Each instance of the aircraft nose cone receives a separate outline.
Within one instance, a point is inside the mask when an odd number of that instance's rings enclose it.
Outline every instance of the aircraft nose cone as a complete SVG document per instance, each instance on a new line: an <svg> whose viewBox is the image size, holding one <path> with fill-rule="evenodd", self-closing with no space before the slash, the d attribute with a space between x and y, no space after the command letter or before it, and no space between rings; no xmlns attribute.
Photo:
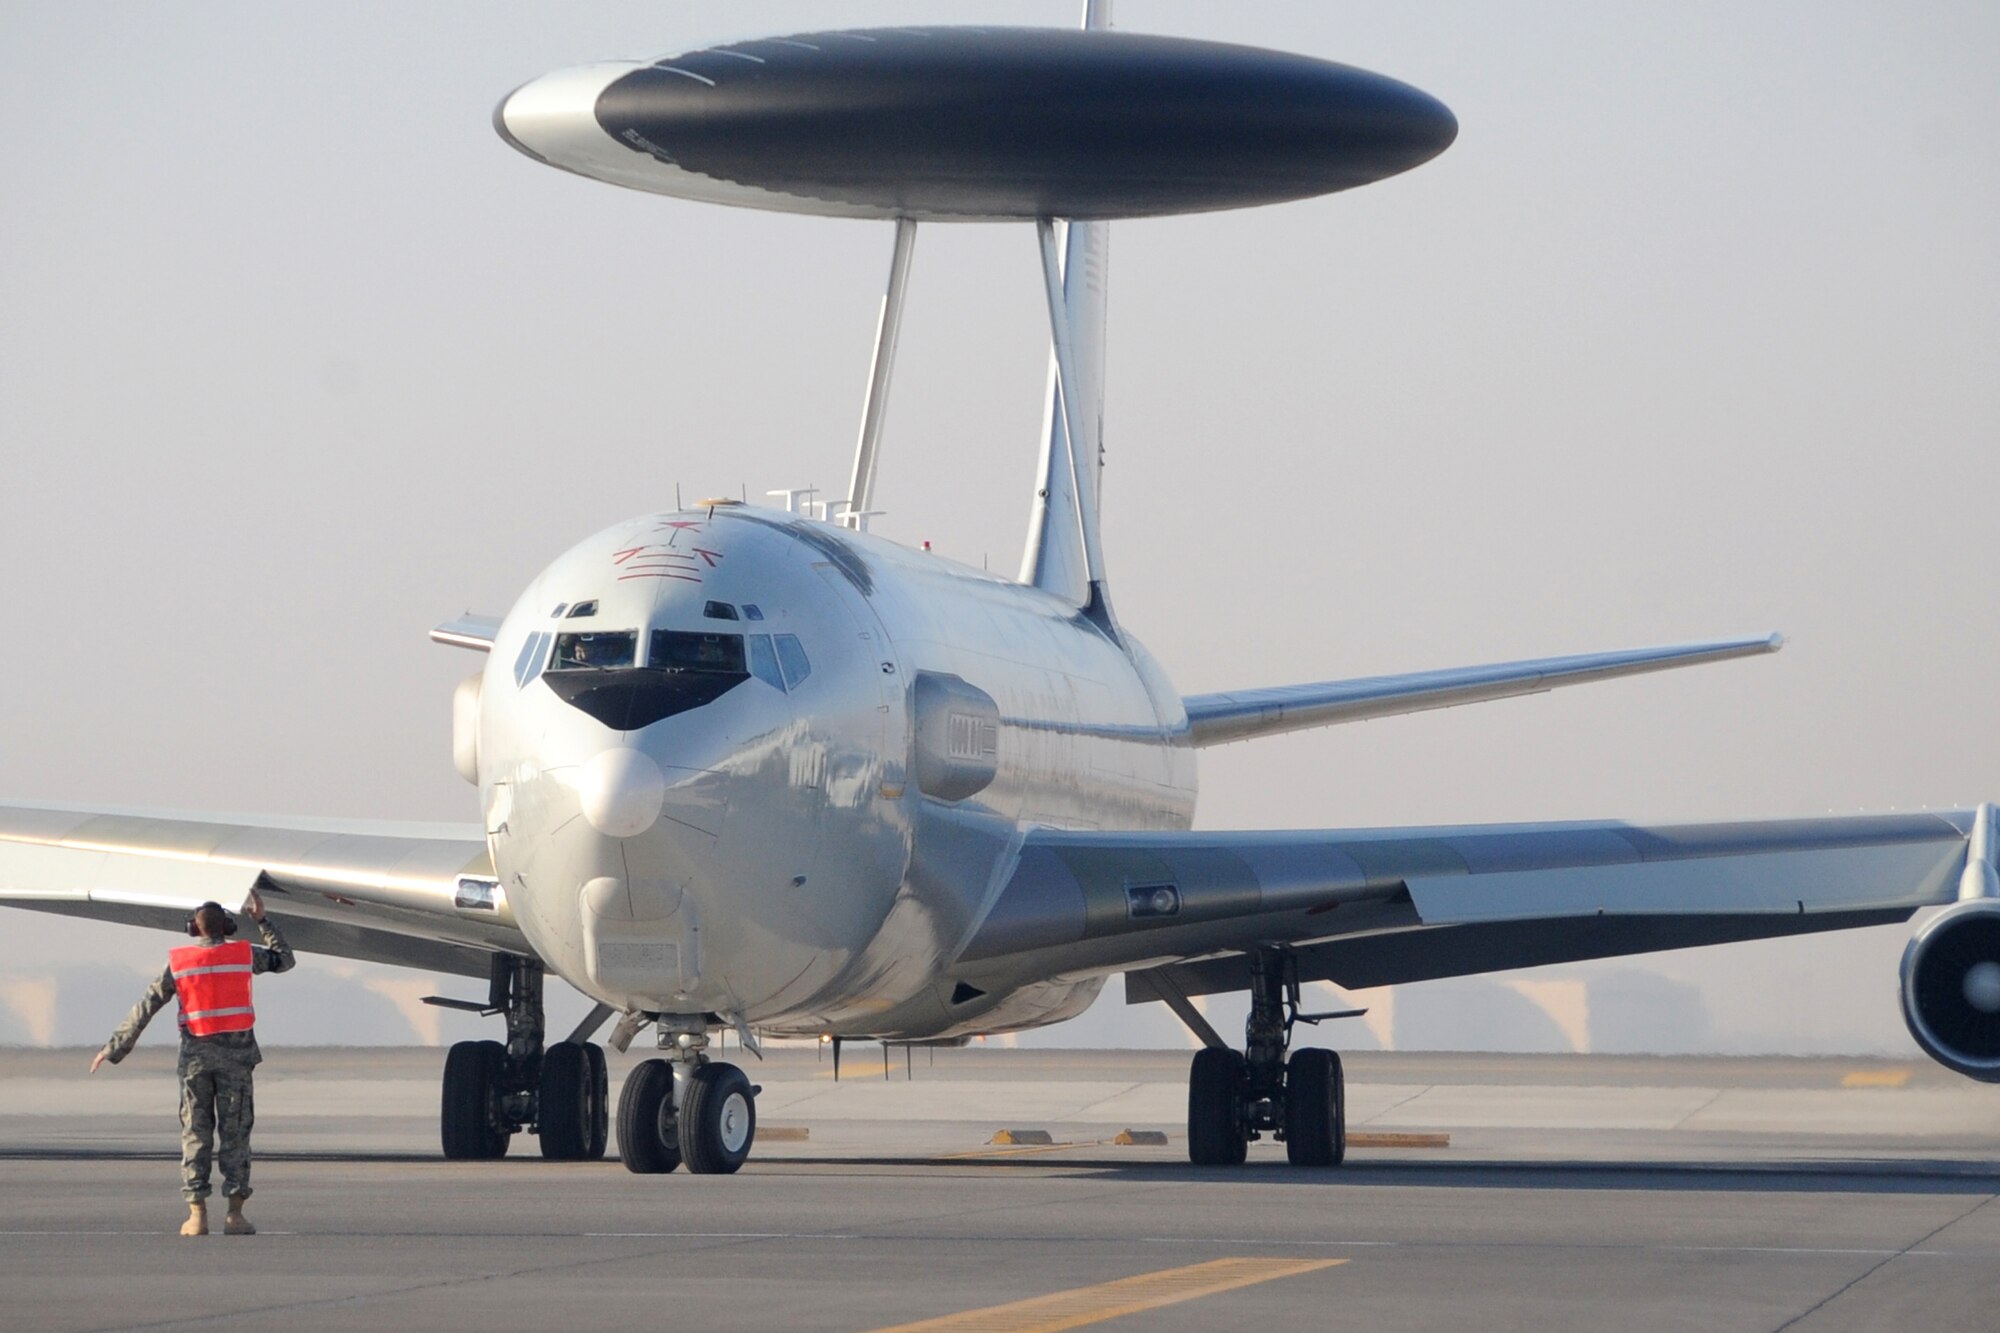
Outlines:
<svg viewBox="0 0 2000 1333"><path fill-rule="evenodd" d="M628 747L618 747L601 752L583 765L575 785L583 815L592 828L608 837L631 838L647 831L658 821L663 807L666 784L661 768L645 753Z"/></svg>

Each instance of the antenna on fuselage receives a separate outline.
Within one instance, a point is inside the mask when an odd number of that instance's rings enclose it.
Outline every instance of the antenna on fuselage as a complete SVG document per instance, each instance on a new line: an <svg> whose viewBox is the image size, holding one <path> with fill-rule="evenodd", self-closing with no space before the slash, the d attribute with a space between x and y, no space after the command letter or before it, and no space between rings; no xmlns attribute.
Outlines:
<svg viewBox="0 0 2000 1333"><path fill-rule="evenodd" d="M917 223L908 216L896 218L893 250L886 291L883 297L869 379L865 392L848 501L837 521L848 528L866 530L866 519L876 513L871 507L880 439L894 358L898 341L907 282Z"/></svg>

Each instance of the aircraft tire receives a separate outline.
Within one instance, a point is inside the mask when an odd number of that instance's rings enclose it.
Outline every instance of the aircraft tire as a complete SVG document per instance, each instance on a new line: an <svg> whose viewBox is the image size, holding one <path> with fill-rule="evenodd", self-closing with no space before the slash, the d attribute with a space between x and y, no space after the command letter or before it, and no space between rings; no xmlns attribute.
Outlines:
<svg viewBox="0 0 2000 1333"><path fill-rule="evenodd" d="M1189 1079L1188 1147L1192 1164L1209 1166L1238 1165L1246 1160L1248 1139L1243 1117L1243 1087L1245 1079L1245 1058L1240 1052L1222 1048L1205 1048L1194 1056Z"/></svg>
<svg viewBox="0 0 2000 1333"><path fill-rule="evenodd" d="M741 1070L727 1063L709 1063L694 1071L681 1109L679 1129L681 1153L692 1174L726 1174L736 1172L747 1159L755 1136L755 1091Z"/></svg>
<svg viewBox="0 0 2000 1333"><path fill-rule="evenodd" d="M543 1158L560 1161L583 1160L587 1154L595 1110L589 1061L581 1044L565 1041L548 1045L543 1054L538 1088L537 1124Z"/></svg>
<svg viewBox="0 0 2000 1333"><path fill-rule="evenodd" d="M505 1156L512 1132L498 1127L492 1112L505 1064L505 1049L496 1041L465 1041L454 1044L448 1052L442 1083L440 1126L442 1151L447 1160L491 1160Z"/></svg>
<svg viewBox="0 0 2000 1333"><path fill-rule="evenodd" d="M1314 1048L1295 1050L1286 1064L1285 1113L1287 1157L1293 1165L1319 1167L1340 1165L1344 1158L1345 1143L1344 1106L1344 1076L1338 1053Z"/></svg>
<svg viewBox="0 0 2000 1333"><path fill-rule="evenodd" d="M677 1132L673 1095L674 1072L667 1061L655 1058L643 1061L632 1069L623 1085L617 1115L617 1132L621 1159L626 1169L634 1174L661 1174L673 1171L681 1164L682 1154Z"/></svg>
<svg viewBox="0 0 2000 1333"><path fill-rule="evenodd" d="M589 1130L583 1156L584 1160L598 1161L603 1159L607 1152L610 1109L608 1093L608 1071L606 1058L602 1046L586 1042L582 1048L585 1056L588 1085L587 1102L590 1107Z"/></svg>

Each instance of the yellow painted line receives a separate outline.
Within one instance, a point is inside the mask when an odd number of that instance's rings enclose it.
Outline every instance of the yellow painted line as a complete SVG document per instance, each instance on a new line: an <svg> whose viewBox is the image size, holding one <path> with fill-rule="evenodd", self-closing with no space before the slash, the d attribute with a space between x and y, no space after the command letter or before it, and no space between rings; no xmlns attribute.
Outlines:
<svg viewBox="0 0 2000 1333"><path fill-rule="evenodd" d="M1357 1148L1444 1148L1450 1145L1449 1133L1385 1132L1349 1132L1346 1139L1347 1146Z"/></svg>
<svg viewBox="0 0 2000 1333"><path fill-rule="evenodd" d="M1098 1146L1094 1143L1086 1144L1065 1142L1050 1145L1026 1146L964 1152L944 1155L936 1159L942 1161L1008 1157L1069 1150L1080 1147Z"/></svg>
<svg viewBox="0 0 2000 1333"><path fill-rule="evenodd" d="M1901 1088L1908 1084L1913 1074L1907 1069L1884 1069L1851 1072L1844 1076L1840 1085L1844 1088Z"/></svg>
<svg viewBox="0 0 2000 1333"><path fill-rule="evenodd" d="M1009 1303L878 1329L874 1333L1056 1333L1266 1282L1345 1264L1346 1259L1314 1260L1266 1258L1225 1258L1186 1267L1164 1270Z"/></svg>

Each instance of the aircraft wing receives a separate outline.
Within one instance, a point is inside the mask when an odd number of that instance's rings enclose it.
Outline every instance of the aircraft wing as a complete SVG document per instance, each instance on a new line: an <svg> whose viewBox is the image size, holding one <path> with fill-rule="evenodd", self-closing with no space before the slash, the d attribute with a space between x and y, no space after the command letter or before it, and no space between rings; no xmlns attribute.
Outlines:
<svg viewBox="0 0 2000 1333"><path fill-rule="evenodd" d="M1540 659L1394 675L1188 696L1184 700L1191 744L1201 747L1315 727L1544 692L1559 687L1773 652L1784 646L1781 634Z"/></svg>
<svg viewBox="0 0 2000 1333"><path fill-rule="evenodd" d="M0 804L0 905L179 931L189 910L210 899L236 911L256 887L296 949L484 978L494 952L532 954L493 875L485 839L477 827L297 820L286 826L239 817L103 811L44 805Z"/></svg>
<svg viewBox="0 0 2000 1333"><path fill-rule="evenodd" d="M466 648L484 652L489 651L502 623L500 618L468 613L435 626L429 633L432 641L449 646Z"/></svg>
<svg viewBox="0 0 2000 1333"><path fill-rule="evenodd" d="M1016 970L1029 960L1042 976L1123 970L1132 1002L1245 988L1250 971L1244 951L1269 944L1290 946L1301 978L1359 988L1553 963L1903 921L1920 908L1955 898L1975 811L1649 827L1614 822L1499 825L1349 831L1125 833L1040 830L1030 834L959 954L961 970Z"/></svg>

